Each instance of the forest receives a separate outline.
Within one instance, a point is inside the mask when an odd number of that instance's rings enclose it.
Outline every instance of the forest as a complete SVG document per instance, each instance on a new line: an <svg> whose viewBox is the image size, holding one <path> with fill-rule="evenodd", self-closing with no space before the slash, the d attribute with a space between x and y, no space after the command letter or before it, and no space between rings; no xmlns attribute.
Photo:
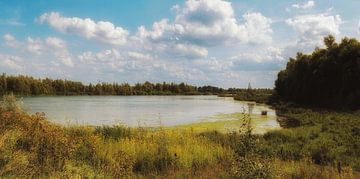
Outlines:
<svg viewBox="0 0 360 179"><path fill-rule="evenodd" d="M136 83L135 85L131 85L128 83L109 83L105 82L93 84L91 83L87 85L77 81L58 79L54 80L49 78L41 79L37 79L33 77L21 75L15 76L3 74L0 77L0 95L12 93L18 96L48 96L57 95L61 96L80 95L217 95L221 96L234 97L235 100L250 101L265 102L273 92L273 89L257 88L251 89L239 88L230 88L226 89L208 85L200 87L183 83L169 83L165 82L161 83L152 83L147 81L143 83Z"/></svg>
<svg viewBox="0 0 360 179"><path fill-rule="evenodd" d="M249 89L245 89L237 90L234 96L235 101L236 100L243 101L253 101L259 103L268 103L271 96L273 95L274 91L273 89L263 88L256 89L248 88Z"/></svg>
<svg viewBox="0 0 360 179"><path fill-rule="evenodd" d="M212 86L205 86L199 87L182 83L178 84L174 83L165 83L167 82L153 84L147 81L143 83L136 83L134 86L127 83L117 84L119 83L104 83L91 84L86 85L81 82L59 79L54 80L49 78L41 79L37 79L32 77L20 75L18 76L10 76L3 73L0 77L0 95L11 93L22 96L52 95L167 95L180 94L184 95L207 94L217 94L225 92L225 90L221 88Z"/></svg>
<svg viewBox="0 0 360 179"><path fill-rule="evenodd" d="M283 100L300 104L321 107L344 108L342 109L350 108L355 109L360 107L360 42L354 38L343 38L340 43L337 43L334 37L330 35L324 38L325 48L316 48L315 51L310 54L297 53L296 58L290 58L289 62L287 63L286 68L278 73L278 78L275 83L276 96Z"/></svg>

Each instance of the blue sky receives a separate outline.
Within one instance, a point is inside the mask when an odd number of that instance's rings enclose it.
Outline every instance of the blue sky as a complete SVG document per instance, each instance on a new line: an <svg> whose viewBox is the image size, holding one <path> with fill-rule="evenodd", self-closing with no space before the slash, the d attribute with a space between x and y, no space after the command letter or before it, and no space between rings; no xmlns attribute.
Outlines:
<svg viewBox="0 0 360 179"><path fill-rule="evenodd" d="M153 0L122 1L110 0L97 1L93 0L70 0L53 2L44 0L34 1L18 0L10 1L0 0L0 72L11 74L23 74L39 77L63 78L87 82L128 82L132 83L148 81L155 82L185 82L197 85L214 85L224 87L246 87L250 81L254 87L273 87L277 72L285 66L287 59L300 51L307 53L311 51L317 46L322 46L322 37L330 34L336 36L338 40L345 36L359 38L360 1L354 0L340 1L330 0L300 1L278 0L229 1L217 0L199 0L177 1Z"/></svg>

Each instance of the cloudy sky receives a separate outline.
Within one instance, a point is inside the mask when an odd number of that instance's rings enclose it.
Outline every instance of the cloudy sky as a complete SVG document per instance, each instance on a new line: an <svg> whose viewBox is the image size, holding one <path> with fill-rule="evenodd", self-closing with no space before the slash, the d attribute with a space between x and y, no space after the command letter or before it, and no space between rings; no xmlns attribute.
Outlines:
<svg viewBox="0 0 360 179"><path fill-rule="evenodd" d="M23 74L40 77L63 78L85 82L128 82L132 83L148 81L155 82L185 82L196 85L212 85L224 87L246 87L249 82L255 87L273 87L277 72L284 67L289 57L294 56L298 51L309 52L317 46L322 46L322 38L331 33L339 39L345 36L360 38L360 0L317 0L313 1L275 0L254 0L250 1L240 0L229 1L219 0L190 0L186 1L172 0L121 0L68 0L56 1L40 0L36 1L18 0L0 0L0 71L9 74Z"/></svg>

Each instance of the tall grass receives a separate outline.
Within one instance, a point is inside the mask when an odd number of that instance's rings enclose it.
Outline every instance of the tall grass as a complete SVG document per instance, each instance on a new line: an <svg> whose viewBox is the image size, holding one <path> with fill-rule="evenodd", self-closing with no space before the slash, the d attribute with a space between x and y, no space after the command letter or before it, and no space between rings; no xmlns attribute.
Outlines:
<svg viewBox="0 0 360 179"><path fill-rule="evenodd" d="M109 127L64 127L49 123L41 112L33 115L26 114L16 102L14 96L5 96L0 108L0 176L7 177L37 177L44 176L67 177L112 177L116 178L137 175L164 175L181 171L186 171L192 173L215 165L219 166L229 160L233 154L231 150L194 133L159 128L155 130L142 128L132 129L120 126Z"/></svg>
<svg viewBox="0 0 360 179"><path fill-rule="evenodd" d="M149 177L172 178L221 178L308 178L327 177L339 173L336 165L328 166L324 163L322 167L314 164L313 156L320 156L321 161L332 161L331 156L345 156L336 154L350 154L354 159L346 158L351 166L357 166L358 159L357 148L338 148L332 144L332 140L344 138L330 138L326 135L321 134L321 131L334 131L341 136L347 135L349 129L357 140L357 130L353 130L355 126L345 128L345 132L340 132L330 125L318 125L295 129L288 129L268 133L263 136L253 134L250 126L251 118L247 115L241 119L244 123L240 128L240 132L224 133L213 131L198 133L188 130L183 130L163 128L130 128L122 126L105 126L101 127L79 126L65 127L56 125L47 121L45 115L41 113L30 115L24 112L18 104L14 96L5 96L0 106L0 178L8 177L13 178L118 178L128 177L145 178ZM341 167L339 177L354 178L359 177L358 173L352 171L347 165ZM352 140L354 147L358 144L356 140ZM328 149L324 153L318 153L324 149ZM310 158L304 163L303 158ZM348 147L348 143L343 143Z"/></svg>
<svg viewBox="0 0 360 179"><path fill-rule="evenodd" d="M350 166L355 170L360 171L360 115L359 111L351 112L339 112L319 110L317 111L308 109L294 108L288 108L280 113L284 116L292 119L291 120L301 125L298 127L269 132L263 136L266 148L277 157L286 160L299 160L305 157L309 157L314 163L321 165L328 165L344 167Z"/></svg>

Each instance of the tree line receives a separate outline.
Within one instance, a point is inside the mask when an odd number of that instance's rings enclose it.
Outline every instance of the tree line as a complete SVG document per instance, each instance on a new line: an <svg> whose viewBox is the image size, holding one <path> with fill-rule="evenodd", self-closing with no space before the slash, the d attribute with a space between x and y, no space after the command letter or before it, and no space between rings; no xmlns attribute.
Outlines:
<svg viewBox="0 0 360 179"><path fill-rule="evenodd" d="M325 48L317 48L310 54L297 53L296 58L291 58L287 64L286 68L278 73L278 77L275 83L275 89L277 97L287 101L303 104L323 107L350 108L356 108L360 107L360 42L354 38L343 38L340 43L337 43L334 37L330 35L324 38Z"/></svg>
<svg viewBox="0 0 360 179"><path fill-rule="evenodd" d="M259 103L268 103L269 98L270 98L273 93L273 89L264 88L260 88L258 89L239 89L234 97L235 100L244 101L253 101Z"/></svg>
<svg viewBox="0 0 360 179"><path fill-rule="evenodd" d="M49 78L39 79L33 77L21 75L15 76L3 74L0 77L0 95L11 93L22 96L53 95L172 95L181 94L185 95L208 94L218 94L228 92L228 90L222 88L211 86L203 86L199 87L183 83L178 84L174 83L151 83L147 81L143 83L136 83L135 85L131 85L128 83L105 83L105 82L93 84L91 83L86 85L81 82L59 79L54 80ZM230 90L233 91L236 89Z"/></svg>

